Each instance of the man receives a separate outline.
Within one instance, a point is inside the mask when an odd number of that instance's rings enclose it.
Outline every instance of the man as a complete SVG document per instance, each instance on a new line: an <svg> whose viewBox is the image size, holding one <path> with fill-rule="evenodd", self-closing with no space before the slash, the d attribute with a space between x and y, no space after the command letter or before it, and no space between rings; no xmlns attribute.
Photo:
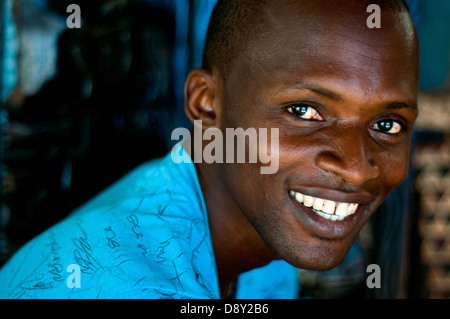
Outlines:
<svg viewBox="0 0 450 319"><path fill-rule="evenodd" d="M381 28L368 28L366 9L372 1L343 0L330 2L285 0L245 1L223 0L218 3L212 17L205 48L203 68L192 71L186 82L186 113L191 121L201 121L203 132L210 128L225 132L227 128L279 128L279 139L274 152L278 156L279 166L276 174L261 174L262 162L224 163L192 162L179 143L173 153L181 154L186 161L176 165L170 156L141 166L62 222L29 243L5 266L0 275L0 297L125 298L218 298L227 296L234 281L243 273L269 264L268 268L259 268L257 284L268 280L273 290L259 296L274 296L292 282L290 275L294 267L323 270L335 267L343 260L362 227L391 191L403 181L407 173L411 135L417 114L418 74L418 46L415 31L407 10L401 1L380 1ZM192 156L198 158L198 148L194 147ZM281 259L290 264L290 269L284 262L270 263Z"/></svg>

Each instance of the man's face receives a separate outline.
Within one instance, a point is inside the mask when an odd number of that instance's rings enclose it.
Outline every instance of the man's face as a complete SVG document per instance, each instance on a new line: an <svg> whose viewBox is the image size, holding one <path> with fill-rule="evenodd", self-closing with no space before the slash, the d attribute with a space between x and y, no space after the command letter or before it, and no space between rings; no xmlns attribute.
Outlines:
<svg viewBox="0 0 450 319"><path fill-rule="evenodd" d="M405 29L408 18L382 11L382 29L369 29L366 25L367 14L364 5L359 8L309 8L319 13L313 18L303 15L295 3L271 8L270 23L266 30L235 63L222 86L220 99L222 113L220 129L231 128L279 128L279 171L272 175L261 175L258 164L225 164L221 173L226 188L237 205L269 247L281 258L301 268L328 269L335 266L343 259L365 223L393 189L402 183L407 173L411 135L417 114L416 103L418 90L417 51L413 34Z"/></svg>

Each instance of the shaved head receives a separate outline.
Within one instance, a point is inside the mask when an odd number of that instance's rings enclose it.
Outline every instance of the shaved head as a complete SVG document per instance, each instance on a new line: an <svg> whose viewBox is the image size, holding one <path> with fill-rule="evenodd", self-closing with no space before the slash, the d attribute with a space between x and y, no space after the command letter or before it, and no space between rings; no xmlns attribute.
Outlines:
<svg viewBox="0 0 450 319"><path fill-rule="evenodd" d="M249 45L260 38L264 33L264 21L271 17L266 8L271 0L219 0L216 5L212 14L208 30L203 57L203 68L210 71L216 67L225 79L228 70L230 70L232 63L239 55L247 49ZM359 4L366 7L370 4L374 3L379 5L381 9L394 12L408 12L408 8L403 0L344 0L350 7ZM303 2L305 9L312 4L320 0L300 0L296 2ZM337 3L343 1L333 1ZM326 6L330 7L329 2ZM275 5L281 5L280 2ZM366 14L365 11L360 14Z"/></svg>
<svg viewBox="0 0 450 319"><path fill-rule="evenodd" d="M203 59L203 68L210 70L215 66L221 69L237 57L240 51L244 49L244 43L256 36L255 32L262 23L264 19L263 9L268 0L248 0L244 1L236 0L219 0L212 14L208 30Z"/></svg>

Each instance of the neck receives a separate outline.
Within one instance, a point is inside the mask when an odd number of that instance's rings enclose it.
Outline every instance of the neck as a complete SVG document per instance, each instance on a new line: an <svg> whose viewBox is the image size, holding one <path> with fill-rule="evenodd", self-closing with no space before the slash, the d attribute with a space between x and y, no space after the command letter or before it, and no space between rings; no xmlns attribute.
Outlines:
<svg viewBox="0 0 450 319"><path fill-rule="evenodd" d="M222 182L217 173L217 164L201 164L196 166L207 209L209 222L217 268L219 279L220 290L222 298L225 298L233 281L243 272L265 265L278 257L267 246L232 199Z"/></svg>

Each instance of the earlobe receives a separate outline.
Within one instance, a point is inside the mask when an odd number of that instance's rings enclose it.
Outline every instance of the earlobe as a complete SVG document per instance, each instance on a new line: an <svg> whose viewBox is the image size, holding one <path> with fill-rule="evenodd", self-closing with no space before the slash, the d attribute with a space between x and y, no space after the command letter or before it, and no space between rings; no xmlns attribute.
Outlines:
<svg viewBox="0 0 450 319"><path fill-rule="evenodd" d="M217 111L215 103L215 96L216 86L211 73L203 69L197 69L193 70L189 75L186 81L185 90L185 110L186 114L192 123L196 120L202 120L202 124L206 126L213 126L216 124L217 116Z"/></svg>

